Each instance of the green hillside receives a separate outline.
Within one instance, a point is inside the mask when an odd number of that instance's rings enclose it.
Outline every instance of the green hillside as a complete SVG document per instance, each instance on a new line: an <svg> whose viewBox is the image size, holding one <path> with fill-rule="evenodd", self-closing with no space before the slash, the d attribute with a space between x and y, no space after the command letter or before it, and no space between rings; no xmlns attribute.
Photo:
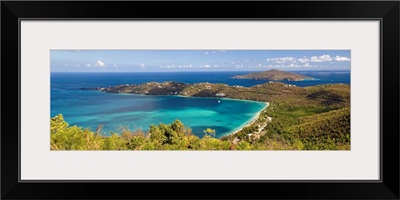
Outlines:
<svg viewBox="0 0 400 200"><path fill-rule="evenodd" d="M51 149L56 150L136 150L350 150L350 86L345 84L330 84L306 87L301 87L277 82L258 85L252 87L230 86L223 84L200 83L192 84L173 82L165 82L161 83L151 82L139 85L123 85L105 88L85 88L112 93L123 93L149 95L180 95L194 97L219 97L268 102L269 106L261 112L258 118L251 124L234 134L218 139L212 137L216 134L210 129L203 130L206 137L200 138L191 133L190 124L183 125L179 120L168 124L162 124L151 126L148 132L124 129L122 133L105 136L95 131L74 126L70 127L64 120L61 115L51 119Z"/></svg>

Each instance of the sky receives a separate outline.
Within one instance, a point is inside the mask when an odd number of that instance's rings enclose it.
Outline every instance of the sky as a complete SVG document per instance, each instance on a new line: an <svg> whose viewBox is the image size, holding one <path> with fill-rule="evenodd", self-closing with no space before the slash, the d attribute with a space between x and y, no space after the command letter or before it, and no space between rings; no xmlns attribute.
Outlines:
<svg viewBox="0 0 400 200"><path fill-rule="evenodd" d="M214 50L209 50L50 50L50 60L51 72L166 72L189 71L264 71L274 69L290 71L301 70L350 70L351 60L351 50Z"/></svg>

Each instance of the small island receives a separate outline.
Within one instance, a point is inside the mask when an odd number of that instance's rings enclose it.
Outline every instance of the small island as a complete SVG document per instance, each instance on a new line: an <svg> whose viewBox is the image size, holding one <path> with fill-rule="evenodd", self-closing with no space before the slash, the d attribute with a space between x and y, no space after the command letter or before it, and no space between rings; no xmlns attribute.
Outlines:
<svg viewBox="0 0 400 200"><path fill-rule="evenodd" d="M310 77L301 75L289 72L282 71L274 69L262 72L256 72L243 75L240 75L232 77L234 79L248 79L261 80L280 81L298 81L311 80L314 78Z"/></svg>

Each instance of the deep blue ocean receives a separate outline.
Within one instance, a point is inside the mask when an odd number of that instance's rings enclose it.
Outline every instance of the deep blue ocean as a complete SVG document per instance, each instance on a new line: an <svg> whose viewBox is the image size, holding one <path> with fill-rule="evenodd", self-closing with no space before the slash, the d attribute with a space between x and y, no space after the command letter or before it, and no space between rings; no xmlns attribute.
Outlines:
<svg viewBox="0 0 400 200"><path fill-rule="evenodd" d="M97 91L79 90L83 87L104 87L123 84L139 84L152 81L160 82L167 81L177 81L187 83L209 82L214 83L224 83L230 85L252 86L265 83L267 81L259 80L231 79L232 76L245 74L250 72L200 72L150 73L141 72L137 73L62 73L52 72L51 77L51 117L61 113L70 125L74 125L95 130L99 125L103 125L102 133L107 135L112 131L118 133L123 127L127 127L131 130L140 129L146 131L151 124L170 123L177 119L181 120L184 124L192 129L193 133L201 137L204 136L203 131L207 128L215 129L218 138L241 128L253 119L255 115L268 105L266 103L226 99L206 98L193 98L174 96L155 96L120 94L111 94ZM289 81L284 82L302 87L330 83L339 83L350 84L350 71L299 71L295 73L317 78L314 80L293 82Z"/></svg>

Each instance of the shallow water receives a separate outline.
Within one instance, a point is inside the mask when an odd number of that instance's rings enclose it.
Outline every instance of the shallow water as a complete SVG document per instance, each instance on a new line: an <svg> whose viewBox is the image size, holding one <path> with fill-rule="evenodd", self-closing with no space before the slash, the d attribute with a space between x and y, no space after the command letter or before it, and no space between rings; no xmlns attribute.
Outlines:
<svg viewBox="0 0 400 200"><path fill-rule="evenodd" d="M185 125L190 127L197 136L204 137L203 131L207 128L215 129L218 137L228 134L247 123L253 118L256 113L261 111L267 104L260 102L243 101L227 99L205 98L197 98L173 96L160 96L130 95L112 94L95 91L75 91L76 98L70 99L57 99L52 100L51 116L62 113L65 119L69 124L84 127L89 127L94 131L100 124L103 125L102 131L106 134L111 131L118 132L122 127L127 127L131 130L139 129L146 130L151 124L166 123L170 123L177 119L181 120Z"/></svg>
<svg viewBox="0 0 400 200"><path fill-rule="evenodd" d="M203 131L207 128L215 129L218 137L231 133L250 122L258 112L265 108L267 103L226 99L208 98L194 98L174 96L155 96L120 94L110 94L97 91L79 90L83 87L103 87L122 84L138 84L151 81L178 81L188 83L208 82L215 83L223 83L231 85L251 86L267 82L260 80L231 79L231 77L245 72L193 72L189 73L51 73L51 118L58 114L63 114L65 119L69 124L84 127L88 127L95 130L99 125L103 125L102 132L108 135L111 131L118 132L123 127L127 127L132 130L137 129L147 130L151 124L170 123L178 119L191 128L195 134L201 137L204 136ZM315 80L296 82L285 82L301 86L314 85L328 83L350 83L350 72L297 72L301 74L319 78Z"/></svg>

